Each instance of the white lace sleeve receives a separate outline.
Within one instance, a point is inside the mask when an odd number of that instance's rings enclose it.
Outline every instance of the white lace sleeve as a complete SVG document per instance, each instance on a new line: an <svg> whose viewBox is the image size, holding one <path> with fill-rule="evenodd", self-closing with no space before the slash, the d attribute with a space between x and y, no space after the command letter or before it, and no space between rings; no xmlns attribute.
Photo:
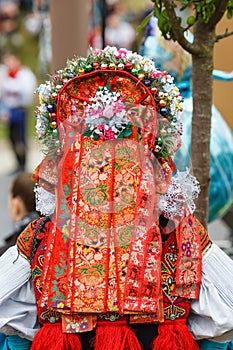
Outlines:
<svg viewBox="0 0 233 350"><path fill-rule="evenodd" d="M172 178L167 190L166 194L160 196L159 207L161 212L166 218L171 219L175 217L181 217L184 212L184 208L188 207L192 214L195 210L195 206L194 199L198 197L200 190L200 186L197 180L194 176L190 174L190 169L186 167L186 171L182 172L178 171Z"/></svg>
<svg viewBox="0 0 233 350"><path fill-rule="evenodd" d="M53 214L55 207L55 195L47 191L43 188L39 186L36 186L34 190L34 191L36 195L36 210L38 211L43 215L48 216Z"/></svg>

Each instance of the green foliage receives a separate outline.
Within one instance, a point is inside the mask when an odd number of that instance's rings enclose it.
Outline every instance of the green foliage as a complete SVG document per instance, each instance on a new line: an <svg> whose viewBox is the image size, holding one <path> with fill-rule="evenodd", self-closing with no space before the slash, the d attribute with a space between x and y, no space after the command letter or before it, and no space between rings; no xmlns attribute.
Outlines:
<svg viewBox="0 0 233 350"><path fill-rule="evenodd" d="M170 33L171 31L171 25L169 20L168 15L166 10L163 10L160 14L158 18L158 26L161 32L164 37L167 37L167 33Z"/></svg>
<svg viewBox="0 0 233 350"><path fill-rule="evenodd" d="M153 15L153 11L147 15L139 25L136 30L138 32L142 31L146 26Z"/></svg>
<svg viewBox="0 0 233 350"><path fill-rule="evenodd" d="M212 0L204 0L202 1L198 0L194 0L193 2L198 18L200 18L204 23L208 23L211 17L215 11L216 9L216 1Z"/></svg>
<svg viewBox="0 0 233 350"><path fill-rule="evenodd" d="M189 7L192 6L194 14L189 16L186 21L187 27L183 29L184 31L194 25L197 20L201 21L204 23L208 23L212 16L216 12L217 5L220 0L179 0L181 1L171 2L171 4L175 10L178 5L180 6L180 13ZM154 8L153 12L154 16L158 19L158 26L162 34L166 39L171 39L176 40L172 31L171 21L168 16L166 8L163 1L159 0L151 0L154 4ZM230 19L233 17L233 0L229 0L228 5L226 9L227 18ZM139 28L143 27L148 21L150 17L148 16ZM181 25L181 17L177 16L177 20Z"/></svg>
<svg viewBox="0 0 233 350"><path fill-rule="evenodd" d="M227 17L228 19L232 19L233 15L233 0L229 0L228 2L227 11Z"/></svg>

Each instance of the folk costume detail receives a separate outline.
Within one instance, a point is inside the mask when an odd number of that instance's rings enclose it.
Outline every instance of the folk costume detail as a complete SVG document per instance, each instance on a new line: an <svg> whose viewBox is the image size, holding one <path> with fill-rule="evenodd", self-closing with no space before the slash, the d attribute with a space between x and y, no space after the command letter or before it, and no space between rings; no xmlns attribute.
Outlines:
<svg viewBox="0 0 233 350"><path fill-rule="evenodd" d="M34 224L26 229L19 239L17 248L30 258L40 321L43 325L33 343L32 350L43 349L49 345L42 338L67 341L68 334L77 336L69 339L69 349L81 349L81 342L76 334L96 330L96 337L93 345L95 349L141 349L140 344L130 325L143 323L160 324L159 335L153 344L154 349L167 348L164 342L170 342L172 337L160 337L168 329L177 336L172 339L173 349L178 349L176 343L186 350L199 349L186 325L191 300L197 298L201 281L201 237L198 222L191 213L193 209L186 202L186 197L190 197L188 203L192 202L192 196L181 192L178 199L181 204L172 217L167 215L165 202L172 197L165 197L170 185L174 190L176 185L170 181L175 168L172 158L179 146L182 127L180 120L182 97L169 74L156 69L152 61L130 51L108 47L103 50L91 49L87 58L77 57L67 62L65 69L57 72L51 79L39 87L40 105L37 110L37 134L46 156L34 173L34 180L57 198L53 215ZM191 176L187 175L194 191L198 188ZM161 226L161 216L167 224ZM61 345L56 349L66 349Z"/></svg>

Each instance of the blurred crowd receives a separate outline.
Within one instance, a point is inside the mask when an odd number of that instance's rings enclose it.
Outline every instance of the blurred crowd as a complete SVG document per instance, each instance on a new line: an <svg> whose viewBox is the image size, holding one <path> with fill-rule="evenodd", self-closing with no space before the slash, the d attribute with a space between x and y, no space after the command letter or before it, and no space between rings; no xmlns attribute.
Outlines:
<svg viewBox="0 0 233 350"><path fill-rule="evenodd" d="M50 34L50 19L49 21L48 2L45 0L40 0L36 1L30 0L0 0L0 56L4 55L5 51L15 50L22 59L24 64L28 64L38 75L45 74L49 71L49 67L51 59Z"/></svg>
<svg viewBox="0 0 233 350"><path fill-rule="evenodd" d="M29 38L30 42L35 44L33 55L29 61L28 55L24 55L24 65L28 63L38 76L43 79L50 70L50 65L52 57L51 42L51 26L49 12L49 0L0 0L0 57L7 49L12 48L17 49L21 54L30 48L25 48L28 43L26 38ZM88 0L89 12L89 34L88 41L89 45L100 48L107 45L119 47L124 47L128 49L136 49L137 45L137 40L136 29L138 25L147 12L153 5L152 1L147 0L139 8L130 6L129 2L120 0Z"/></svg>
<svg viewBox="0 0 233 350"><path fill-rule="evenodd" d="M135 3L133 6L126 2L115 0L108 0L104 1L98 0L89 1L89 41L90 45L100 48L109 45L120 47L124 47L130 50L134 50L138 51L138 47L141 39L140 34L137 33L137 27L145 17L153 8L153 2L146 0L137 7Z"/></svg>
<svg viewBox="0 0 233 350"><path fill-rule="evenodd" d="M28 114L33 112L34 106L34 93L38 82L45 79L51 70L52 53L51 42L51 24L49 10L49 0L0 0L0 122L1 134L7 137L15 158L16 163L14 173L26 170L27 154L27 142ZM136 49L136 27L139 23L137 11L122 1L114 0L89 0L89 20L88 43L90 45L99 48L109 45L119 47L124 47L131 50ZM152 1L145 1L145 10L149 7L146 5Z"/></svg>

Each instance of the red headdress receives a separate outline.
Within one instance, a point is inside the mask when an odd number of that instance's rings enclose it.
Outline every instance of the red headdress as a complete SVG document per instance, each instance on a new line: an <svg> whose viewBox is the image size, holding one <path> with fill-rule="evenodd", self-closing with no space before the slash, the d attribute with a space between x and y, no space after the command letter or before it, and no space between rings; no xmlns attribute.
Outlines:
<svg viewBox="0 0 233 350"><path fill-rule="evenodd" d="M35 179L43 181L42 185L52 183L50 190L56 188L56 208L53 218L53 228L49 234L43 274L43 288L40 305L55 309L65 313L76 312L99 313L113 311L122 314L136 312L158 313L159 319L161 238L158 223L158 203L160 194L165 193L173 170L172 155L178 146L181 129L179 118L182 98L170 75L166 72L161 72L156 69L153 62L127 50L108 47L103 50L91 50L87 58L79 57L67 62L65 69L57 72L52 79L39 87L40 103L37 112L37 134L40 141L44 144L47 155L37 171ZM181 274L183 252L179 257L180 268L177 268L177 288L183 296L196 297L200 282L200 266L191 286L186 284ZM198 257L198 250L193 249L190 256ZM50 163L52 153L56 158L56 162ZM51 163L51 175L44 169L48 169ZM179 235L178 242L182 241Z"/></svg>

